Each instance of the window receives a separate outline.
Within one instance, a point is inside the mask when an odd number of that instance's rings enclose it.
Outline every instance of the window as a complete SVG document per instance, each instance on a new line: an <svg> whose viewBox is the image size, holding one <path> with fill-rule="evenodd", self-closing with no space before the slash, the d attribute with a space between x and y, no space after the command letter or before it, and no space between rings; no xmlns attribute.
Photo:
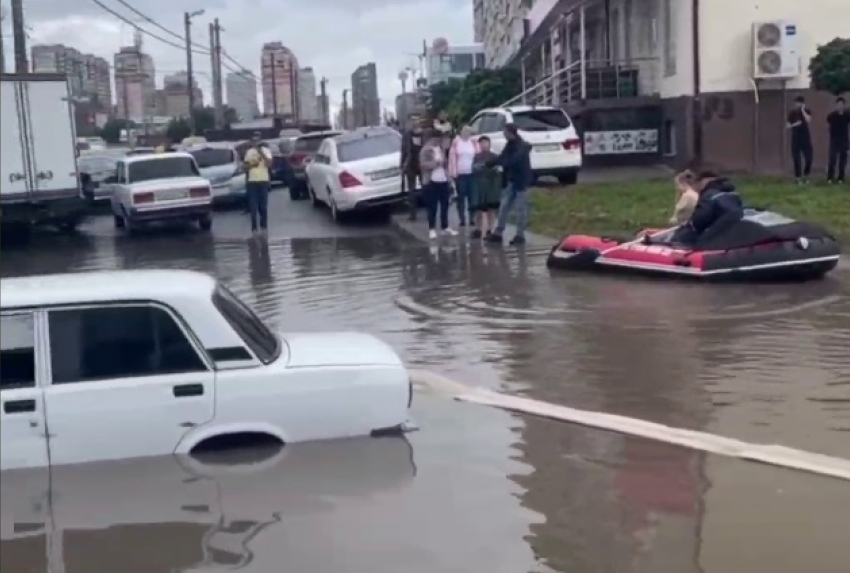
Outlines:
<svg viewBox="0 0 850 573"><path fill-rule="evenodd" d="M338 146L338 158L341 163L356 161L400 152L401 148L401 140L397 135L389 134L369 137L364 137L339 143Z"/></svg>
<svg viewBox="0 0 850 573"><path fill-rule="evenodd" d="M504 126L504 121L501 115L492 113L489 113L482 116L482 120L479 133L484 134L488 134L497 132L501 130L500 123Z"/></svg>
<svg viewBox="0 0 850 573"><path fill-rule="evenodd" d="M664 123L664 128L662 140L662 151L665 156L670 157L676 156L677 154L676 125L674 120L666 120Z"/></svg>
<svg viewBox="0 0 850 573"><path fill-rule="evenodd" d="M454 54L452 61L452 68L451 70L453 73L464 74L470 73L474 68L474 54Z"/></svg>
<svg viewBox="0 0 850 573"><path fill-rule="evenodd" d="M233 150L225 148L203 148L190 152L194 158L199 168L204 168L222 166L232 164L237 161Z"/></svg>
<svg viewBox="0 0 850 573"><path fill-rule="evenodd" d="M475 68L478 69L484 69L486 66L485 56L483 53L479 53L475 55Z"/></svg>
<svg viewBox="0 0 850 573"><path fill-rule="evenodd" d="M222 285L218 285L212 297L213 304L244 342L263 363L267 364L275 360L280 353L281 346L279 340L252 310Z"/></svg>
<svg viewBox="0 0 850 573"><path fill-rule="evenodd" d="M571 122L563 111L551 109L553 110L533 110L522 112L513 113L513 121L517 128L524 131L555 131L567 129L571 126Z"/></svg>
<svg viewBox="0 0 850 573"><path fill-rule="evenodd" d="M317 151L328 136L326 135L320 135L322 136L300 137L295 140L294 149L295 153L313 153Z"/></svg>
<svg viewBox="0 0 850 573"><path fill-rule="evenodd" d="M474 133L479 134L477 133L482 133L481 128L483 121L484 116L478 116L469 124Z"/></svg>
<svg viewBox="0 0 850 573"><path fill-rule="evenodd" d="M132 162L128 166L129 182L133 183L178 177L185 177L200 176L195 162L185 156L179 156L177 157L159 157L156 159Z"/></svg>
<svg viewBox="0 0 850 573"><path fill-rule="evenodd" d="M676 75L677 71L677 67L676 52L677 48L676 35L676 27L674 22L675 14L673 6L673 0L663 0L663 32L664 36L663 40L664 60L664 73L665 77L670 77Z"/></svg>
<svg viewBox="0 0 850 573"><path fill-rule="evenodd" d="M0 390L6 390L18 388L34 387L36 370L35 353L34 320L33 315L29 313L23 314L11 314L2 316L0 327Z"/></svg>
<svg viewBox="0 0 850 573"><path fill-rule="evenodd" d="M180 327L168 312L155 306L144 305L60 310L49 311L50 345L53 383L58 384L206 371L205 364Z"/></svg>

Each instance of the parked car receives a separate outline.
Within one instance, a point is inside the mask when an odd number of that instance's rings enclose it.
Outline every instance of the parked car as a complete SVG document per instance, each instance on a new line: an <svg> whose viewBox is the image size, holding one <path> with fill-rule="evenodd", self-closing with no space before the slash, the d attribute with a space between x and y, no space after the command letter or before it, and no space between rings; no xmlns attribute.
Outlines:
<svg viewBox="0 0 850 573"><path fill-rule="evenodd" d="M4 279L0 284L0 345L2 364L0 470L101 460L190 453L249 437L260 437L286 443L402 432L406 428L413 391L406 369L395 352L377 337L356 333L277 334L227 288L206 274L181 270L134 270L64 274Z"/></svg>
<svg viewBox="0 0 850 573"><path fill-rule="evenodd" d="M350 213L382 209L389 213L389 207L406 200L406 193L401 190L400 156L402 140L396 131L383 127L370 127L347 132L324 140L312 160L307 164L306 171L309 197L314 206L325 204L329 206L333 220L339 221Z"/></svg>
<svg viewBox="0 0 850 573"><path fill-rule="evenodd" d="M509 123L515 124L524 140L532 145L531 164L535 176L555 176L562 184L575 184L583 162L581 142L575 127L567 114L559 108L549 107L515 106L511 107L487 109L477 112L470 124L477 136L486 135L491 141L494 153L500 153L506 144L506 139L503 132L505 125Z"/></svg>
<svg viewBox="0 0 850 573"><path fill-rule="evenodd" d="M324 140L341 134L341 131L321 131L298 136L293 142L291 152L288 157L288 162L291 168L291 178L289 184L289 193L292 200L308 199L306 165L311 161Z"/></svg>
<svg viewBox="0 0 850 573"><path fill-rule="evenodd" d="M78 168L81 175L85 175L83 189L83 193L87 200L93 203L110 199L112 193L107 186L104 190L101 186L104 181L115 175L118 161L122 155L118 153L112 153L100 151L82 153L78 159Z"/></svg>
<svg viewBox="0 0 850 573"><path fill-rule="evenodd" d="M213 202L218 204L244 202L246 198L246 174L243 168L241 159L234 145L222 141L222 143L208 143L195 146L189 149L188 153L193 156L198 166L201 176L207 178L212 186Z"/></svg>
<svg viewBox="0 0 850 573"><path fill-rule="evenodd" d="M106 186L111 195L111 204L116 227L125 229L131 232L140 226L149 223L176 220L196 221L202 230L209 231L212 225L212 192L209 180L201 176L193 155L184 152L123 157L118 161L115 175L105 180L101 187Z"/></svg>

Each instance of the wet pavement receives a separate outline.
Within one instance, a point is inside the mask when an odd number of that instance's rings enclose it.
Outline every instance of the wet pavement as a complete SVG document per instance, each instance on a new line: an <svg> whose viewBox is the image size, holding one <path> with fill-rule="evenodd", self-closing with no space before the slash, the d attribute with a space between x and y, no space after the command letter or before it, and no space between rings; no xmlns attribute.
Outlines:
<svg viewBox="0 0 850 573"><path fill-rule="evenodd" d="M415 397L414 414L422 429L404 439L354 440L200 458L139 460L3 474L1 570L15 572L312 572L667 573L793 572L844 573L850 560L850 483L705 454L625 436L463 404L423 391ZM216 217L212 236L180 228L131 238L115 233L110 217L96 217L79 237L37 236L26 249L3 246L2 276L117 268L188 268L215 274L282 330L358 329L373 333L391 343L412 367L434 370L461 382L586 409L611 412L758 442L776 443L850 459L850 273L843 269L827 281L804 285L715 286L548 273L544 264L548 245L533 243L524 250L490 248L458 237L432 247L379 221L336 227L325 212L275 193L272 200L272 230L267 244L249 240L246 217L235 211Z"/></svg>

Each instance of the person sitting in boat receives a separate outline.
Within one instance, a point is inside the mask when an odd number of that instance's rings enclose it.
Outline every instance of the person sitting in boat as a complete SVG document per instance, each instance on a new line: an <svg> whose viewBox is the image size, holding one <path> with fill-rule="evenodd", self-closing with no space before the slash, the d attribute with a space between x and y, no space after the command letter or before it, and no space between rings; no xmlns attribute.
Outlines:
<svg viewBox="0 0 850 573"><path fill-rule="evenodd" d="M742 218L744 214L744 204L733 183L729 179L719 176L715 171L702 171L695 176L693 188L700 195L690 219L673 234L673 242L689 244L694 244L705 241L707 237L717 235Z"/></svg>
<svg viewBox="0 0 850 573"><path fill-rule="evenodd" d="M669 221L670 225L684 225L689 221L692 215L699 198L699 195L694 188L695 173L692 170L686 169L674 177L674 184L676 195L676 199L673 213Z"/></svg>

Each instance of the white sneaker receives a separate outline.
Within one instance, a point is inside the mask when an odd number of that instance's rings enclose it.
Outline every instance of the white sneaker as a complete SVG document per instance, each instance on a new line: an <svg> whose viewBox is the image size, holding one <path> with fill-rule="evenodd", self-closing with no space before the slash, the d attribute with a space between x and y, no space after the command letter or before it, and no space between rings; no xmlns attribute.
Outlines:
<svg viewBox="0 0 850 573"><path fill-rule="evenodd" d="M445 229L443 229L443 234L450 236L456 236L459 234L456 230L449 228Z"/></svg>
<svg viewBox="0 0 850 573"><path fill-rule="evenodd" d="M437 234L436 230L433 230L433 229L429 231L429 239L433 240L437 238L438 235Z"/></svg>

